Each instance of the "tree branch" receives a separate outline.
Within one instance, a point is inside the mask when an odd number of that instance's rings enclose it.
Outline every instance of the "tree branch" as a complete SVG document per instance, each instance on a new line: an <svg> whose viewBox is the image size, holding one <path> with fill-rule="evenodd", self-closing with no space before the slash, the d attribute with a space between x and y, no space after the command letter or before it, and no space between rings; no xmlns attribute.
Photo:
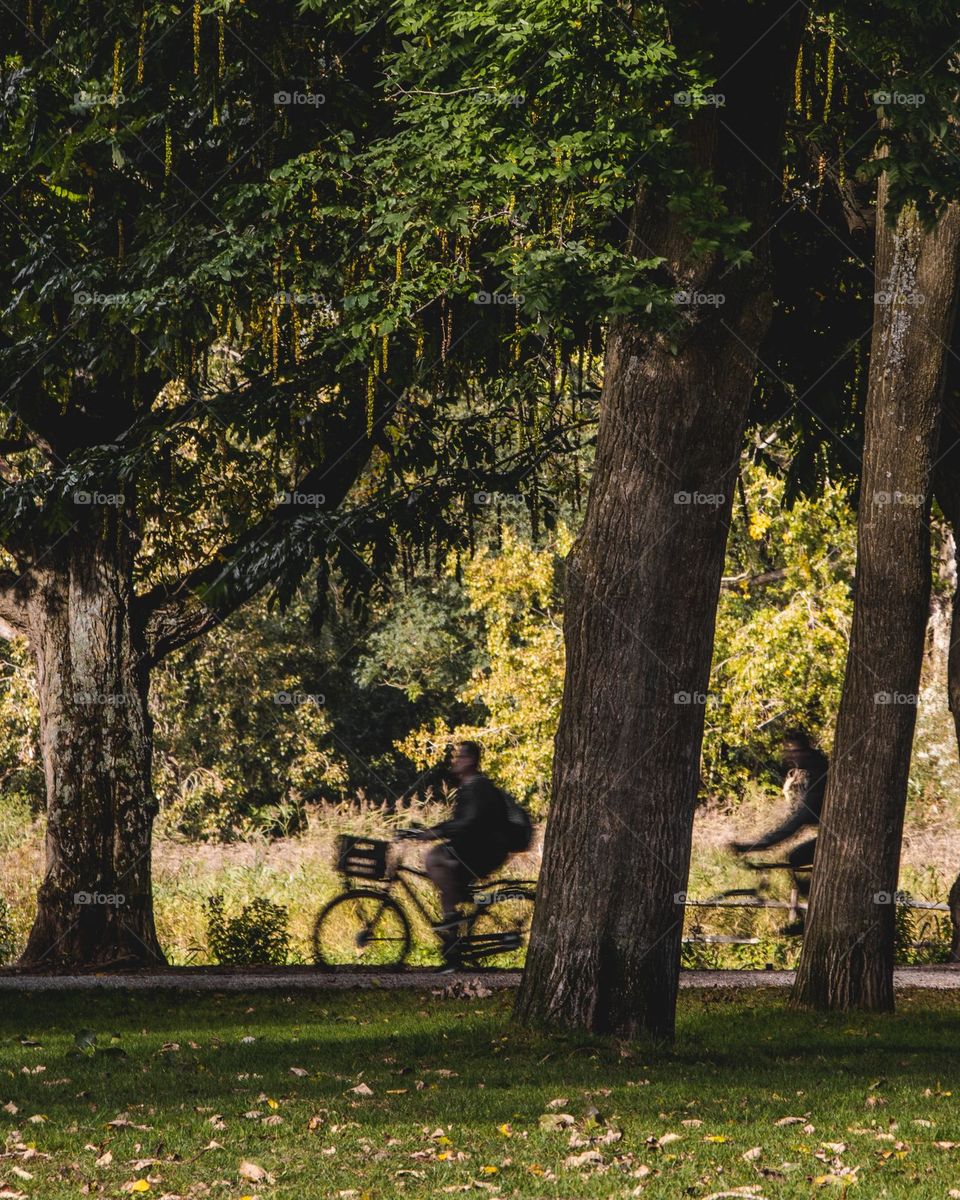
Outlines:
<svg viewBox="0 0 960 1200"><path fill-rule="evenodd" d="M0 571L0 637L9 640L18 636L24 636L28 633L27 610L27 599L33 587L33 580L28 574L20 574L11 570Z"/></svg>
<svg viewBox="0 0 960 1200"><path fill-rule="evenodd" d="M277 566L276 552L302 509L289 500L280 502L232 544L221 549L213 560L192 571L175 583L160 585L136 600L150 661L154 663L212 629L274 580ZM370 443L365 434L358 434L348 425L349 446L330 462L307 472L287 495L292 496L323 495L323 509L332 511L342 504L369 458Z"/></svg>
<svg viewBox="0 0 960 1200"><path fill-rule="evenodd" d="M723 577L721 581L721 588L725 590L736 590L743 587L751 588L764 585L782 580L787 574L786 568L780 568L752 575L745 571L739 575L730 577Z"/></svg>

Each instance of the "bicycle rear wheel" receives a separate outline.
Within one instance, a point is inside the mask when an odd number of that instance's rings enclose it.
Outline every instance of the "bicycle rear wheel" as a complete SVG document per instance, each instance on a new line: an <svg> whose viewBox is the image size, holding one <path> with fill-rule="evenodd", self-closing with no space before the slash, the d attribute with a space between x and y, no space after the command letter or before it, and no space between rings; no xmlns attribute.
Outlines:
<svg viewBox="0 0 960 1200"><path fill-rule="evenodd" d="M332 967L354 966L389 968L401 965L410 948L411 934L408 920L398 903L382 892L372 889L353 889L335 898L320 911L313 931L313 944L315 963Z"/></svg>
<svg viewBox="0 0 960 1200"><path fill-rule="evenodd" d="M461 944L461 955L465 964L500 970L523 968L534 910L535 894L532 890L508 887L502 889L487 904L482 904Z"/></svg>

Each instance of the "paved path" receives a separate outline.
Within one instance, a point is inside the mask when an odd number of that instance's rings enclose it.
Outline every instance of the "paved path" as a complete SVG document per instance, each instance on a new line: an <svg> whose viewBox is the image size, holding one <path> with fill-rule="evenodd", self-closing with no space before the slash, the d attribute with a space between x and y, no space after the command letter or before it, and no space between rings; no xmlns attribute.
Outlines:
<svg viewBox="0 0 960 1200"><path fill-rule="evenodd" d="M347 972L330 973L307 966L280 969L228 970L217 968L187 968L63 975L18 973L10 970L0 971L0 992L20 992L94 990L155 990L169 988L195 991L324 990L372 989L393 990L448 990L467 994L479 987L495 990L518 986L520 972L466 972L446 977L430 971L414 970L393 973ZM679 984L685 988L784 988L793 984L793 971L725 970L682 970ZM894 980L898 989L921 988L940 990L960 990L960 964L897 968Z"/></svg>

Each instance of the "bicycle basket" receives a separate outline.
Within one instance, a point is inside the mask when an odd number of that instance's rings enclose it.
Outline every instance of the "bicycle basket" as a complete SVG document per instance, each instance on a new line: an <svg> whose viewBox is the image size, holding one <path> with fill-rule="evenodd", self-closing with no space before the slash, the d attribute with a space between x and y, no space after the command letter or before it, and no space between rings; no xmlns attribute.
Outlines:
<svg viewBox="0 0 960 1200"><path fill-rule="evenodd" d="M389 842L342 834L337 841L337 871L346 876L374 880L384 880L387 875L387 858Z"/></svg>

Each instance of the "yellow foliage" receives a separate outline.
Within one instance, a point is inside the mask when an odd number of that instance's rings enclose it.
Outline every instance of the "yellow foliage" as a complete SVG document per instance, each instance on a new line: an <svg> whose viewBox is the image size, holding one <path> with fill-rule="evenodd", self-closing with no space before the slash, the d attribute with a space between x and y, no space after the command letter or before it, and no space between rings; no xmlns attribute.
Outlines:
<svg viewBox="0 0 960 1200"><path fill-rule="evenodd" d="M463 737L479 741L485 750L485 768L501 785L528 802L535 813L544 813L548 804L554 735L560 711L564 665L561 606L554 579L558 563L569 551L573 537L567 527L559 526L548 548L535 548L505 526L499 552L485 546L464 568L464 583L472 610L484 616L486 663L475 671L458 698L466 703L483 705L488 717L482 725L461 725L451 731L440 718L414 731L397 747L422 768L434 762L449 742Z"/></svg>

